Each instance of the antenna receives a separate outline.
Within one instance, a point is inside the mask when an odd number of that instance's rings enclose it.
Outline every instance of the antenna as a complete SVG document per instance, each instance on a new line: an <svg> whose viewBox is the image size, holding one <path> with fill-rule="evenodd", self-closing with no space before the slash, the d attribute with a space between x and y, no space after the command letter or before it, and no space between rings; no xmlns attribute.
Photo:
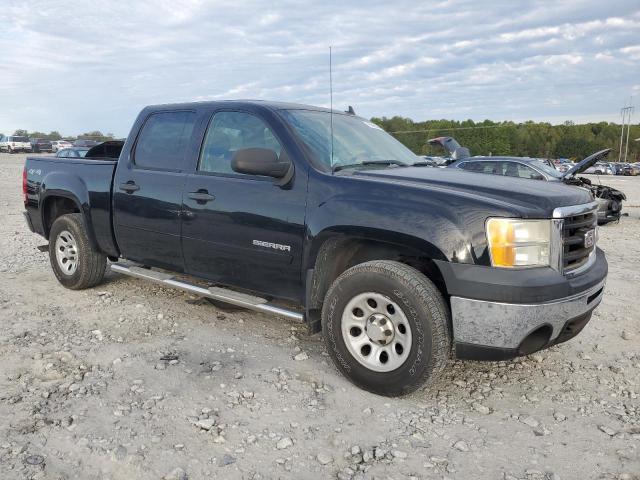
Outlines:
<svg viewBox="0 0 640 480"><path fill-rule="evenodd" d="M329 46L329 63L330 97L330 126L331 144L331 148L330 165L333 170L334 139L333 132L333 99L332 76L332 46Z"/></svg>

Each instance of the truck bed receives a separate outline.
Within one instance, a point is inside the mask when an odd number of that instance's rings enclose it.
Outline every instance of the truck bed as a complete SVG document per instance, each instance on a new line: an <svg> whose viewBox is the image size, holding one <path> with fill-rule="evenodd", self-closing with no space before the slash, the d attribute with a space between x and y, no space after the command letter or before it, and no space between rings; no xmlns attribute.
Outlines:
<svg viewBox="0 0 640 480"><path fill-rule="evenodd" d="M47 238L51 224L49 219L53 209L72 209L83 214L91 239L100 250L111 256L119 256L111 220L111 192L117 159L109 158L59 158L52 156L31 156L26 158L25 167L26 195L25 202L27 219L33 231ZM64 201L48 199L54 195L58 195L64 191Z"/></svg>

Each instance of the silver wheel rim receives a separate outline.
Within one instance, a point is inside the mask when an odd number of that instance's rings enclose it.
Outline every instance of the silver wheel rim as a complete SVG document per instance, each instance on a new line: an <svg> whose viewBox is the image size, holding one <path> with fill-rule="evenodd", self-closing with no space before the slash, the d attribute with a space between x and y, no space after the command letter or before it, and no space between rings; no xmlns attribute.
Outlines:
<svg viewBox="0 0 640 480"><path fill-rule="evenodd" d="M70 232L65 230L59 233L56 239L55 244L56 259L59 267L64 274L70 276L74 274L77 269L78 263L78 249L76 240Z"/></svg>
<svg viewBox="0 0 640 480"><path fill-rule="evenodd" d="M411 328L406 316L400 307L386 296L375 292L367 292L358 295L351 299L343 311L341 328L343 339L351 355L361 364L371 370L378 372L388 372L399 368L407 359L411 351L412 337Z"/></svg>

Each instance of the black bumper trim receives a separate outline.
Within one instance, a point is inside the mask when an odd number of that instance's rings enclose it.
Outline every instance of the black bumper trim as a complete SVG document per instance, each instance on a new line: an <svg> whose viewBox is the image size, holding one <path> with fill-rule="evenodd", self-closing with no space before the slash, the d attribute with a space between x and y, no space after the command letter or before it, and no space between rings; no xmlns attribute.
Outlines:
<svg viewBox="0 0 640 480"><path fill-rule="evenodd" d="M28 212L23 212L24 217L28 227L31 232L35 233L35 231Z"/></svg>
<svg viewBox="0 0 640 480"><path fill-rule="evenodd" d="M527 304L547 302L572 296L584 291L598 284L607 276L608 266L603 250L596 248L596 260L593 266L583 273L571 278L567 277L549 267L513 270L435 260L445 281L448 295L484 301Z"/></svg>

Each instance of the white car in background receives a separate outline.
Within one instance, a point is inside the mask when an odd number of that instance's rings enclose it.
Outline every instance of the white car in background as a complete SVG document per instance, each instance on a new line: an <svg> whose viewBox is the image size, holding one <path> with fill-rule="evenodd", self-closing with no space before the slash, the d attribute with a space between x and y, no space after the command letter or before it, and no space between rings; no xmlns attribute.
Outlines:
<svg viewBox="0 0 640 480"><path fill-rule="evenodd" d="M72 147L73 145L71 142L63 140L59 140L57 141L52 141L52 152L56 152L64 149Z"/></svg>
<svg viewBox="0 0 640 480"><path fill-rule="evenodd" d="M5 151L9 153L20 152L20 151L27 152L32 152L32 146L28 137L21 136L3 136L0 140L0 152Z"/></svg>
<svg viewBox="0 0 640 480"><path fill-rule="evenodd" d="M613 175L613 171L609 165L605 163L598 162L594 165L590 167L582 173L588 174L607 175Z"/></svg>

